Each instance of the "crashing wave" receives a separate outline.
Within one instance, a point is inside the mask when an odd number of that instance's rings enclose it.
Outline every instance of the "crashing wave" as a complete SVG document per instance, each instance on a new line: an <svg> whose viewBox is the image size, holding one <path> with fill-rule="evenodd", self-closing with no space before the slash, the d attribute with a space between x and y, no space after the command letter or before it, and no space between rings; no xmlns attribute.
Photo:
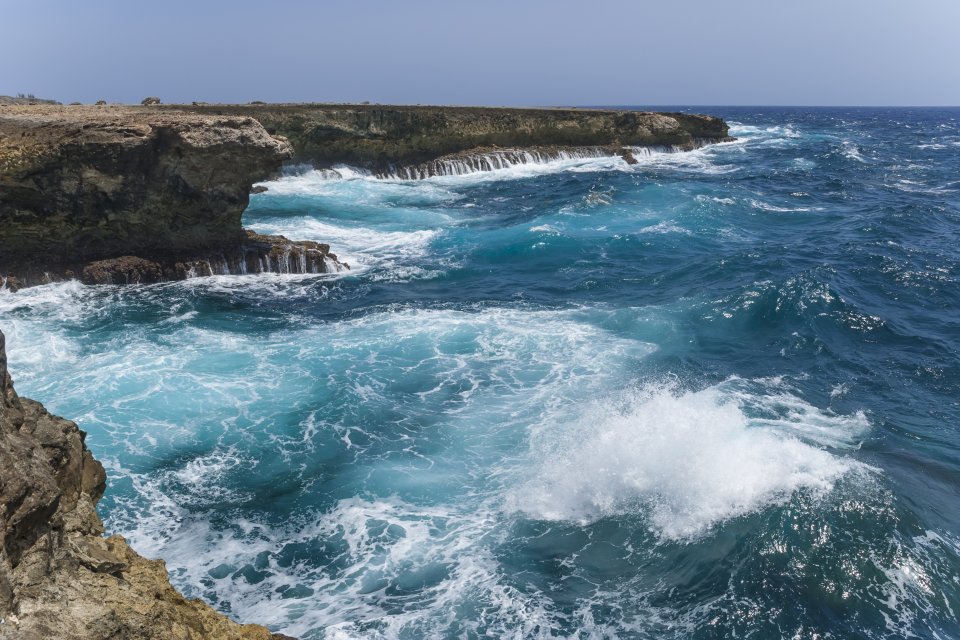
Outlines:
<svg viewBox="0 0 960 640"><path fill-rule="evenodd" d="M459 176L482 172L506 169L520 165L539 164L561 160L574 160L620 156L629 164L635 164L638 157L647 157L663 154L686 152L719 142L713 139L699 138L688 144L678 145L624 146L620 145L518 149L490 149L442 157L435 160L417 165L392 167L388 170L377 173L377 177L386 179L417 180L440 176Z"/></svg>
<svg viewBox="0 0 960 640"><path fill-rule="evenodd" d="M604 146L511 148L487 148L445 156L428 162L414 165L391 165L380 172L344 165L316 168L308 164L287 165L282 172L287 178L309 174L321 180L347 180L361 178L370 178L386 180L412 181L444 176L461 176L508 169L526 165L540 165L561 161L571 161L621 157L628 165L637 164L639 160L669 154L688 152L714 144L732 141L733 139L696 138L687 144L631 146L610 145Z"/></svg>

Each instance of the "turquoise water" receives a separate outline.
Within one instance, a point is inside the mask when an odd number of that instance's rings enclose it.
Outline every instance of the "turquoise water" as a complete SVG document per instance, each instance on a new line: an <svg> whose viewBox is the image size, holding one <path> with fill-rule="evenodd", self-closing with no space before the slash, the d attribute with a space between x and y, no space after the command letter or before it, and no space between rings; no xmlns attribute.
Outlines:
<svg viewBox="0 0 960 640"><path fill-rule="evenodd" d="M339 181L311 171L288 175L254 197L244 223L259 231L327 242L354 269L338 276L213 277L150 286L88 288L72 282L0 294L0 318L18 391L79 422L111 480L100 510L110 530L123 533L143 555L166 558L175 585L227 613L302 638L960 638L960 324L960 110L723 109L738 141L683 154L654 154L629 167L618 158L566 161L415 182L377 180L347 171Z"/></svg>

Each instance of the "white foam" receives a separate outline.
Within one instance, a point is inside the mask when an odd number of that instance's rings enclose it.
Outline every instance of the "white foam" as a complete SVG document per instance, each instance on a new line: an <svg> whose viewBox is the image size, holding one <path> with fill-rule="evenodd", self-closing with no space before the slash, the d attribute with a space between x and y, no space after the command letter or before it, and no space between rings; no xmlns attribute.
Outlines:
<svg viewBox="0 0 960 640"><path fill-rule="evenodd" d="M258 221L255 226L258 232L285 235L329 244L340 261L348 263L352 270L340 275L357 273L373 266L390 266L402 261L412 261L427 254L431 243L442 234L440 229L425 229L406 231L335 225L323 222L313 217L299 217L293 218L274 218Z"/></svg>
<svg viewBox="0 0 960 640"><path fill-rule="evenodd" d="M419 203L440 203L453 202L460 198L458 194L431 182L382 179L360 169L340 165L334 170L323 169L319 170L309 169L259 184L268 188L267 193L254 195L259 201L268 201L275 196L329 197L346 200L355 205L383 205L411 199Z"/></svg>
<svg viewBox="0 0 960 640"><path fill-rule="evenodd" d="M708 196L700 194L694 198L699 202L714 202L718 204L728 205L732 205L736 204L736 199L729 197L724 197Z"/></svg>
<svg viewBox="0 0 960 640"><path fill-rule="evenodd" d="M726 152L742 145L743 141L732 141L705 145L689 151L675 152L666 152L644 147L632 147L637 163L633 165L628 165L629 169L636 172L643 172L651 169L658 170L667 169L685 172L711 174L725 174L739 171L737 165L718 164L714 161Z"/></svg>
<svg viewBox="0 0 960 640"><path fill-rule="evenodd" d="M765 127L745 124L740 122L732 121L728 121L730 136L739 137L762 138L799 138L802 134L792 127L792 125L778 125Z"/></svg>
<svg viewBox="0 0 960 640"><path fill-rule="evenodd" d="M630 171L630 166L620 156L599 156L601 157L563 158L537 162L521 163L499 169L480 171L458 175L434 176L420 181L450 187L467 186L491 182L522 179L564 172Z"/></svg>
<svg viewBox="0 0 960 640"><path fill-rule="evenodd" d="M649 225L638 230L637 233L642 234L654 234L658 235L671 234L692 235L691 231L678 225L672 221L666 220L653 225Z"/></svg>
<svg viewBox="0 0 960 640"><path fill-rule="evenodd" d="M815 209L807 207L783 207L775 205L756 199L747 199L750 206L759 210L778 213L805 212L814 211L823 209Z"/></svg>
<svg viewBox="0 0 960 640"><path fill-rule="evenodd" d="M254 196L265 200L274 195L299 196L343 196L350 194L360 203L371 204L391 198L405 197L429 200L433 202L452 202L462 197L454 191L457 187L476 185L490 182L522 179L564 172L578 173L615 171L630 172L649 167L671 166L675 168L720 173L736 170L731 166L715 167L710 160L709 151L739 143L730 142L706 145L688 152L673 148L638 146L630 148L637 162L632 166L619 156L608 155L604 152L565 155L554 158L531 157L522 161L498 163L499 168L467 170L449 174L410 179L399 177L379 177L361 169L345 166L318 170L302 168L295 173L270 182L260 183L268 188L268 193Z"/></svg>
<svg viewBox="0 0 960 640"><path fill-rule="evenodd" d="M840 477L862 465L823 449L827 435L833 446L846 446L869 426L863 415L838 416L822 411L791 395L746 395L732 382L696 392L681 392L670 386L650 386L631 394L615 408L608 402L592 404L574 424L565 428L542 427L531 445L534 464L540 470L511 493L506 506L535 518L587 522L607 516L633 513L644 516L655 533L670 540L698 537L717 524L787 500L798 490L825 495ZM757 404L772 417L751 417L750 403Z"/></svg>
<svg viewBox="0 0 960 640"><path fill-rule="evenodd" d="M868 161L861 155L859 147L856 143L845 139L842 143L842 154L847 158L862 163L867 163Z"/></svg>

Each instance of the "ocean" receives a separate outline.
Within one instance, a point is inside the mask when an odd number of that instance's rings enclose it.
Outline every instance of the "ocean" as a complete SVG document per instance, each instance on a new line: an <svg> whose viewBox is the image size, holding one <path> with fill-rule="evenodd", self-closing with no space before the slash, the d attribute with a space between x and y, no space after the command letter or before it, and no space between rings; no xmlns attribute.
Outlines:
<svg viewBox="0 0 960 640"><path fill-rule="evenodd" d="M334 275L221 276L145 286L89 287L71 282L0 293L0 320L17 389L88 430L87 444L108 469L109 488L99 507L109 531L123 534L144 556L165 558L175 586L236 618L302 638L957 638L960 630L960 109L700 108L727 119L737 140L684 153L656 151L629 165L619 158L571 158L419 180L379 179L345 167L336 172L294 169L252 199L243 223L257 231L328 243L352 270Z"/></svg>

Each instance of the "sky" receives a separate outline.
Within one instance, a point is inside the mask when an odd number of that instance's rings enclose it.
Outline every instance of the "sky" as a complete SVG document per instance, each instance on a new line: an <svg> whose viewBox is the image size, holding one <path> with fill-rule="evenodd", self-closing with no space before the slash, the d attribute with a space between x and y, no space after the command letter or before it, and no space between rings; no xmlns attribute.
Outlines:
<svg viewBox="0 0 960 640"><path fill-rule="evenodd" d="M308 1L304 0L0 0L0 95L30 93L67 102L137 102L150 95L167 102L205 102L290 101L497 105L960 105L960 0L659 0L481 0Z"/></svg>

